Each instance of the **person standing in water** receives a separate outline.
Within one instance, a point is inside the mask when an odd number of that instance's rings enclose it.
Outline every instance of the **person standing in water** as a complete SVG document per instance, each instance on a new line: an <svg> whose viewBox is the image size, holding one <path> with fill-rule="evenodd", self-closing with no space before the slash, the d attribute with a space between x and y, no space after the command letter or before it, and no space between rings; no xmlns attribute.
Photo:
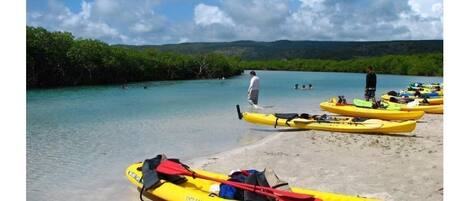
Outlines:
<svg viewBox="0 0 469 201"><path fill-rule="evenodd" d="M251 71L250 73L251 77L250 84L248 90L248 101L252 104L256 105L258 104L259 88L260 85L259 84L260 80L258 76L256 76L256 72L255 71Z"/></svg>
<svg viewBox="0 0 469 201"><path fill-rule="evenodd" d="M365 98L368 102L371 98L374 102L375 100L375 95L377 78L376 75L373 70L372 66L368 66L367 71L366 79L365 94Z"/></svg>

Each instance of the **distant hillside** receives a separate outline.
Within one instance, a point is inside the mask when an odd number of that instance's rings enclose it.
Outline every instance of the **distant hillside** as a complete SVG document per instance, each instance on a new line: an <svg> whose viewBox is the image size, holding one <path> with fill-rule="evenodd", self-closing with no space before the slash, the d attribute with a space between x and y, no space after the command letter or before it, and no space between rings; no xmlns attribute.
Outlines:
<svg viewBox="0 0 469 201"><path fill-rule="evenodd" d="M389 55L410 55L426 53L443 53L443 40L437 40L388 41L364 42L349 42L327 41L296 41L280 40L282 41L266 42L246 41L224 42L185 43L179 44L133 46L135 45L115 45L135 49L144 49L149 48L185 54L200 54L213 52L220 53L230 56L237 56L244 60L262 60L303 59L314 59L343 60L367 57L371 57Z"/></svg>

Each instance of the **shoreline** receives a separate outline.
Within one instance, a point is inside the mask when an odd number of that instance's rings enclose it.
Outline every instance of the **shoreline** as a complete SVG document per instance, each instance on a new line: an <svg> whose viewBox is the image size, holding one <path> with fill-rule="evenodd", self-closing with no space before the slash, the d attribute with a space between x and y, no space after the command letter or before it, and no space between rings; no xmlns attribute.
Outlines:
<svg viewBox="0 0 469 201"><path fill-rule="evenodd" d="M280 70L274 69L246 69L243 71L248 71L252 70L257 71L265 71L284 72L306 72L325 73L338 73L357 74L366 74L366 72L357 72L339 71L316 71L300 70L296 70L278 69ZM402 74L383 73L374 72L378 75L395 76L405 76L422 77L441 78L445 77L443 76L445 75L433 75L435 76L429 75L420 75Z"/></svg>
<svg viewBox="0 0 469 201"><path fill-rule="evenodd" d="M319 131L293 131L283 130L269 135L259 140L230 150L196 158L190 159L187 164L194 168L228 174L231 170L240 169L255 169L262 170L267 167L272 168L280 178L288 182L293 186L343 194L365 196L389 201L396 200L443 200L443 115L432 115L426 114L413 132L416 137L338 133Z"/></svg>
<svg viewBox="0 0 469 201"><path fill-rule="evenodd" d="M177 82L182 81L215 80L222 80L218 78L203 78L201 79L186 79L164 80L149 80L135 81L124 83L117 83L95 84L69 85L56 86L40 87L34 87L26 88L26 91L43 90L65 89L69 89L85 87L111 87L113 86L120 87L124 84L131 85L138 85L146 83L159 82ZM253 70L262 72L263 71L286 72L303 72L326 73L337 73L358 74L365 74L362 72L346 72L324 71L307 71L291 70L259 69L261 70L252 69ZM376 73L380 75L393 76L399 76L420 77L443 78L443 76L436 76L416 75L400 74L396 74ZM236 75L225 77L225 79L230 79L234 77L241 76L247 71L250 71L251 69L244 69L242 73L238 75Z"/></svg>

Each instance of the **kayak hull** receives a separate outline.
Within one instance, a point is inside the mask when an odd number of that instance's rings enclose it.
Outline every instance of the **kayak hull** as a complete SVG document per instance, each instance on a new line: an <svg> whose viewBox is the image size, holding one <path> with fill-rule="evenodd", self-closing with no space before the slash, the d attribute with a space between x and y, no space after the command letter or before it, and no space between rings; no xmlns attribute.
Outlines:
<svg viewBox="0 0 469 201"><path fill-rule="evenodd" d="M418 120L424 115L424 111L397 111L381 109L363 108L352 105L338 105L332 102L323 102L319 104L322 110L342 115L356 117L361 117L377 119L390 120Z"/></svg>
<svg viewBox="0 0 469 201"><path fill-rule="evenodd" d="M426 88L422 88L419 90L422 95L428 95L432 97L433 96L443 96L444 94L443 95L443 90L436 91ZM415 91L409 90L403 91L404 94L408 94L413 95L415 94Z"/></svg>
<svg viewBox="0 0 469 201"><path fill-rule="evenodd" d="M439 105L443 104L443 97L431 97L433 98L427 98L428 104L433 105ZM381 96L381 99L388 101L389 101L391 97L394 97L398 99L401 97L398 97L392 96L385 94ZM416 98L411 96L410 98L412 98L419 101L421 103L423 103L424 99L420 98Z"/></svg>
<svg viewBox="0 0 469 201"><path fill-rule="evenodd" d="M425 113L434 114L443 114L444 112L443 111L443 107L440 108L428 110L425 111Z"/></svg>
<svg viewBox="0 0 469 201"><path fill-rule="evenodd" d="M190 177L186 177L187 182L177 185L169 182L165 182L157 188L148 190L146 194L149 194L150 196L165 200L176 201L233 201L231 200L212 195L209 191L211 185L218 184L217 182ZM376 199L366 198L325 192L321 192L316 190L302 189L303 188L292 187L292 191L294 192L311 195L324 201L341 201L345 200L352 201L379 201ZM142 179L142 174L139 169L143 164L139 162L131 165L127 168L125 174L129 181L140 189L142 188L141 177ZM199 170L195 170L195 172L212 177L226 180L228 178L226 175L210 172Z"/></svg>
<svg viewBox="0 0 469 201"><path fill-rule="evenodd" d="M392 104L399 106L401 110L406 111L424 111L425 113L438 114L443 114L443 111L444 107L441 103L441 105L420 105L412 107L409 107L405 104L401 104L389 102L387 103Z"/></svg>
<svg viewBox="0 0 469 201"><path fill-rule="evenodd" d="M318 130L337 132L358 133L383 133L387 134L396 133L407 133L411 132L415 129L416 125L415 121L394 122L388 121L380 121L377 123L353 122L351 117L340 117L340 119L336 121L328 122L320 122L313 120L304 122L304 119L293 119L287 122L287 119L278 119L272 114L266 114L243 112L243 119L248 122L256 124L274 126L290 127L303 129Z"/></svg>

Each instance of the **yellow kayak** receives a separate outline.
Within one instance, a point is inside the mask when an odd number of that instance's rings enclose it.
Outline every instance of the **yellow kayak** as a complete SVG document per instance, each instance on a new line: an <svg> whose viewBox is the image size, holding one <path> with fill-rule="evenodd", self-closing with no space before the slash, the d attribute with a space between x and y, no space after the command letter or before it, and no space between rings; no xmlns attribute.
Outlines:
<svg viewBox="0 0 469 201"><path fill-rule="evenodd" d="M186 177L187 182L177 185L169 182L165 182L157 188L148 190L147 193L148 194L159 199L174 201L229 201L229 199L225 199L211 194L209 190L212 185L216 185L220 183L212 181L190 177ZM302 189L303 188L292 187L292 191L303 194L311 195L324 201L379 201L376 199L366 198L354 196L337 194L334 193L322 192L316 190ZM128 180L138 188L142 188L141 177L142 179L142 173L140 169L143 163L139 162L131 165L127 168L125 173ZM195 170L195 172L201 174L225 180L229 177L226 175L200 170Z"/></svg>
<svg viewBox="0 0 469 201"><path fill-rule="evenodd" d="M330 116L326 119L319 116L316 117L304 118L297 117L290 120L284 118L280 118L274 114L266 114L243 112L242 117L245 121L256 124L275 126L290 127L304 129L331 131L337 132L360 133L407 133L413 131L416 126L416 122L412 121L394 122L376 119L372 119L358 120L357 118L336 116Z"/></svg>
<svg viewBox="0 0 469 201"><path fill-rule="evenodd" d="M428 84L430 85L423 85L422 88L425 89L433 90L438 92L439 94L443 95L444 89L443 90L443 85L434 85Z"/></svg>
<svg viewBox="0 0 469 201"><path fill-rule="evenodd" d="M427 98L428 104L433 105L438 105L443 104L443 98L444 97L441 96L437 97ZM392 96L385 94L381 96L381 99L388 101L389 101L391 97L393 97L397 99L400 99L400 97ZM417 98L413 96L408 97L411 99L417 100L421 103L424 103L424 99L420 98Z"/></svg>
<svg viewBox="0 0 469 201"><path fill-rule="evenodd" d="M408 89L414 89L412 90L408 90L408 92L410 92L416 89L421 90L419 91L423 94L428 93L438 93L439 96L443 96L444 95L443 88L443 84L437 83L429 84L415 83L411 83ZM411 93L415 93L415 91Z"/></svg>
<svg viewBox="0 0 469 201"><path fill-rule="evenodd" d="M443 110L444 108L443 104L437 105L424 104L420 104L416 106L414 106L407 104L402 104L386 101L386 103L394 105L398 107L403 111L423 111L426 113L439 114L443 114Z"/></svg>
<svg viewBox="0 0 469 201"><path fill-rule="evenodd" d="M423 95L427 94L431 96L433 95L434 96L436 95L441 96L445 95L443 94L443 90L434 90L426 88L422 88L418 91ZM401 92L404 92L402 93L410 94L414 95L416 91L414 90L406 90Z"/></svg>
<svg viewBox="0 0 469 201"><path fill-rule="evenodd" d="M424 115L424 111L407 111L379 109L357 107L353 105L340 105L333 101L324 102L320 103L320 106L323 110L334 113L347 116L358 117L371 118L387 120L415 120L419 119Z"/></svg>

